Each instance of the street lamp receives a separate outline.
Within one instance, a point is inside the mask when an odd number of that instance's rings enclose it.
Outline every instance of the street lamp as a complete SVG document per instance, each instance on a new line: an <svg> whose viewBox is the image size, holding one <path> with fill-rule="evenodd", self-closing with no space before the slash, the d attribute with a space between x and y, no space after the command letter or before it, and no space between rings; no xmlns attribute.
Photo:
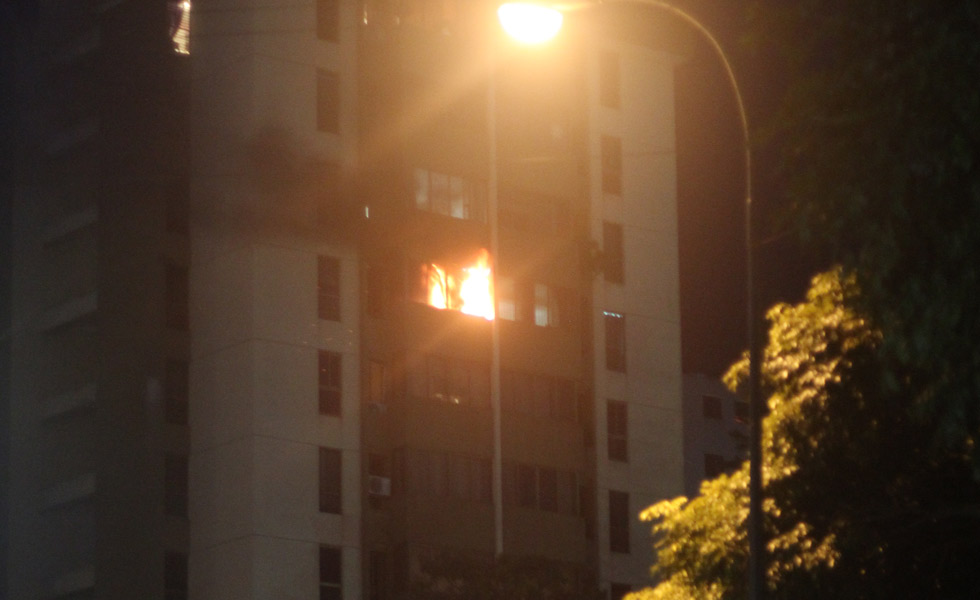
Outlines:
<svg viewBox="0 0 980 600"><path fill-rule="evenodd" d="M760 600L764 593L763 540L762 524L761 431L762 406L760 381L761 365L761 350L757 330L755 307L751 185L751 150L747 117L741 93L731 65L719 42L703 24L684 10L661 0L606 0L610 4L628 4L652 7L666 11L687 23L700 33L710 44L723 65L736 100L742 134L745 186L744 190L745 220L747 328L749 349L750 460L749 521L749 559L748 590L750 600ZM562 24L560 9L547 4L526 2L516 2L503 4L497 12L504 31L522 43L542 43L556 36Z"/></svg>

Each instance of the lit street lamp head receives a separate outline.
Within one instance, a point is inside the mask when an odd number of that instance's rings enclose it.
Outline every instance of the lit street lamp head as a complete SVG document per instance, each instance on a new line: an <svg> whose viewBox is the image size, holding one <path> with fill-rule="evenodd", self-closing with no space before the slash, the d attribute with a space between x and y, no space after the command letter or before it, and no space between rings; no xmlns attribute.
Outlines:
<svg viewBox="0 0 980 600"><path fill-rule="evenodd" d="M563 16L561 12L546 5L527 2L513 2L502 4L498 9L498 17L503 28L508 35L521 43L531 45L544 43L555 37L562 26Z"/></svg>

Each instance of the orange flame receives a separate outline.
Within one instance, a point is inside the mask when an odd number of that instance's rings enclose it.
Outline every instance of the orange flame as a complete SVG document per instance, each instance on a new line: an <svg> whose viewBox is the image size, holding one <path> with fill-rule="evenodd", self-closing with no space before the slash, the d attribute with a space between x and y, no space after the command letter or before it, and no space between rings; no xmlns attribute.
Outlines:
<svg viewBox="0 0 980 600"><path fill-rule="evenodd" d="M477 259L476 264L463 269L464 276L460 289L460 295L462 304L459 310L465 314L482 317L489 321L495 318L492 270L490 266L489 254L484 248Z"/></svg>
<svg viewBox="0 0 980 600"><path fill-rule="evenodd" d="M459 269L451 270L436 264L428 265L426 286L428 291L426 301L430 306L440 309L456 310L469 315L481 317L488 320L493 320L495 315L494 310L492 271L488 252L484 249L480 253L474 264Z"/></svg>

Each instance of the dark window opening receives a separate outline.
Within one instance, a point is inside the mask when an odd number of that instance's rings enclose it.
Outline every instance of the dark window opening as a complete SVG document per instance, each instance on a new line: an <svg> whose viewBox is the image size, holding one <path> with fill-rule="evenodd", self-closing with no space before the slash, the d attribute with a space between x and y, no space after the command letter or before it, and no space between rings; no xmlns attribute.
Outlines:
<svg viewBox="0 0 980 600"><path fill-rule="evenodd" d="M724 473L726 469L726 462L722 456L716 454L706 453L704 456L704 473L706 478L714 478Z"/></svg>
<svg viewBox="0 0 980 600"><path fill-rule="evenodd" d="M620 104L620 62L618 54L606 51L599 54L599 96L601 105L610 108L619 108Z"/></svg>
<svg viewBox="0 0 980 600"><path fill-rule="evenodd" d="M184 360L168 359L166 363L165 372L165 399L164 414L165 422L171 424L184 425L188 424L188 408L189 386L188 362Z"/></svg>
<svg viewBox="0 0 980 600"><path fill-rule="evenodd" d="M605 338L606 362L607 369L618 372L626 372L626 342L625 319L623 315L616 313L604 312Z"/></svg>
<svg viewBox="0 0 980 600"><path fill-rule="evenodd" d="M627 462L628 458L628 441L627 403L620 401L609 400L607 406L608 458L612 460Z"/></svg>
<svg viewBox="0 0 980 600"><path fill-rule="evenodd" d="M601 138L601 180L603 192L611 194L622 195L622 153L621 140L615 137L603 135Z"/></svg>
<svg viewBox="0 0 980 600"><path fill-rule="evenodd" d="M623 229L622 225L608 222L603 222L603 251L602 256L604 277L606 282L622 284L624 280L624 248Z"/></svg>
<svg viewBox="0 0 980 600"><path fill-rule="evenodd" d="M186 331L189 327L189 281L188 268L170 264L165 267L165 321L168 328L182 331Z"/></svg>
<svg viewBox="0 0 980 600"><path fill-rule="evenodd" d="M339 134L340 130L340 108L341 100L339 75L333 71L317 70L316 102L316 113L317 129L323 132Z"/></svg>
<svg viewBox="0 0 980 600"><path fill-rule="evenodd" d="M703 411L703 418L710 419L718 420L722 419L722 402L720 398L714 396L704 395L702 397Z"/></svg>
<svg viewBox="0 0 980 600"><path fill-rule="evenodd" d="M188 461L187 456L167 453L164 458L164 509L166 515L186 518L188 513Z"/></svg>
<svg viewBox="0 0 980 600"><path fill-rule="evenodd" d="M337 42L339 38L339 25L340 19L339 8L340 0L317 0L316 7L316 29L318 39L334 42Z"/></svg>
<svg viewBox="0 0 980 600"><path fill-rule="evenodd" d="M318 256L317 275L318 297L318 315L319 319L340 321L340 263L337 258L329 256Z"/></svg>
<svg viewBox="0 0 980 600"><path fill-rule="evenodd" d="M342 455L340 450L331 448L319 447L319 511L324 513L341 514L342 510L341 493L342 461Z"/></svg>
<svg viewBox="0 0 980 600"><path fill-rule="evenodd" d="M629 502L629 494L625 492L609 490L609 521L610 551L621 553L629 553L630 547L629 527L630 523Z"/></svg>
<svg viewBox="0 0 980 600"><path fill-rule="evenodd" d="M329 351L321 350L318 355L318 395L319 413L323 415L336 416L341 416L342 381L341 354Z"/></svg>
<svg viewBox="0 0 980 600"><path fill-rule="evenodd" d="M174 552L168 552L165 554L164 577L164 582L165 600L187 600L188 596L188 557L186 553Z"/></svg>
<svg viewBox="0 0 980 600"><path fill-rule="evenodd" d="M342 553L341 548L321 546L319 550L319 600L342 600Z"/></svg>

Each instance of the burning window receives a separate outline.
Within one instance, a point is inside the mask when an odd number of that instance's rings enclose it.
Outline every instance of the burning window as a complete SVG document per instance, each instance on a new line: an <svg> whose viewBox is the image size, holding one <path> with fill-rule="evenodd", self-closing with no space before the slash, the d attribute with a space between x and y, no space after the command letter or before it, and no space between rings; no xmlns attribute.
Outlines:
<svg viewBox="0 0 980 600"><path fill-rule="evenodd" d="M421 264L418 275L417 300L438 309L459 311L465 314L482 317L491 321L494 317L492 274L488 251L482 250L474 259L465 265L456 265L429 263Z"/></svg>

